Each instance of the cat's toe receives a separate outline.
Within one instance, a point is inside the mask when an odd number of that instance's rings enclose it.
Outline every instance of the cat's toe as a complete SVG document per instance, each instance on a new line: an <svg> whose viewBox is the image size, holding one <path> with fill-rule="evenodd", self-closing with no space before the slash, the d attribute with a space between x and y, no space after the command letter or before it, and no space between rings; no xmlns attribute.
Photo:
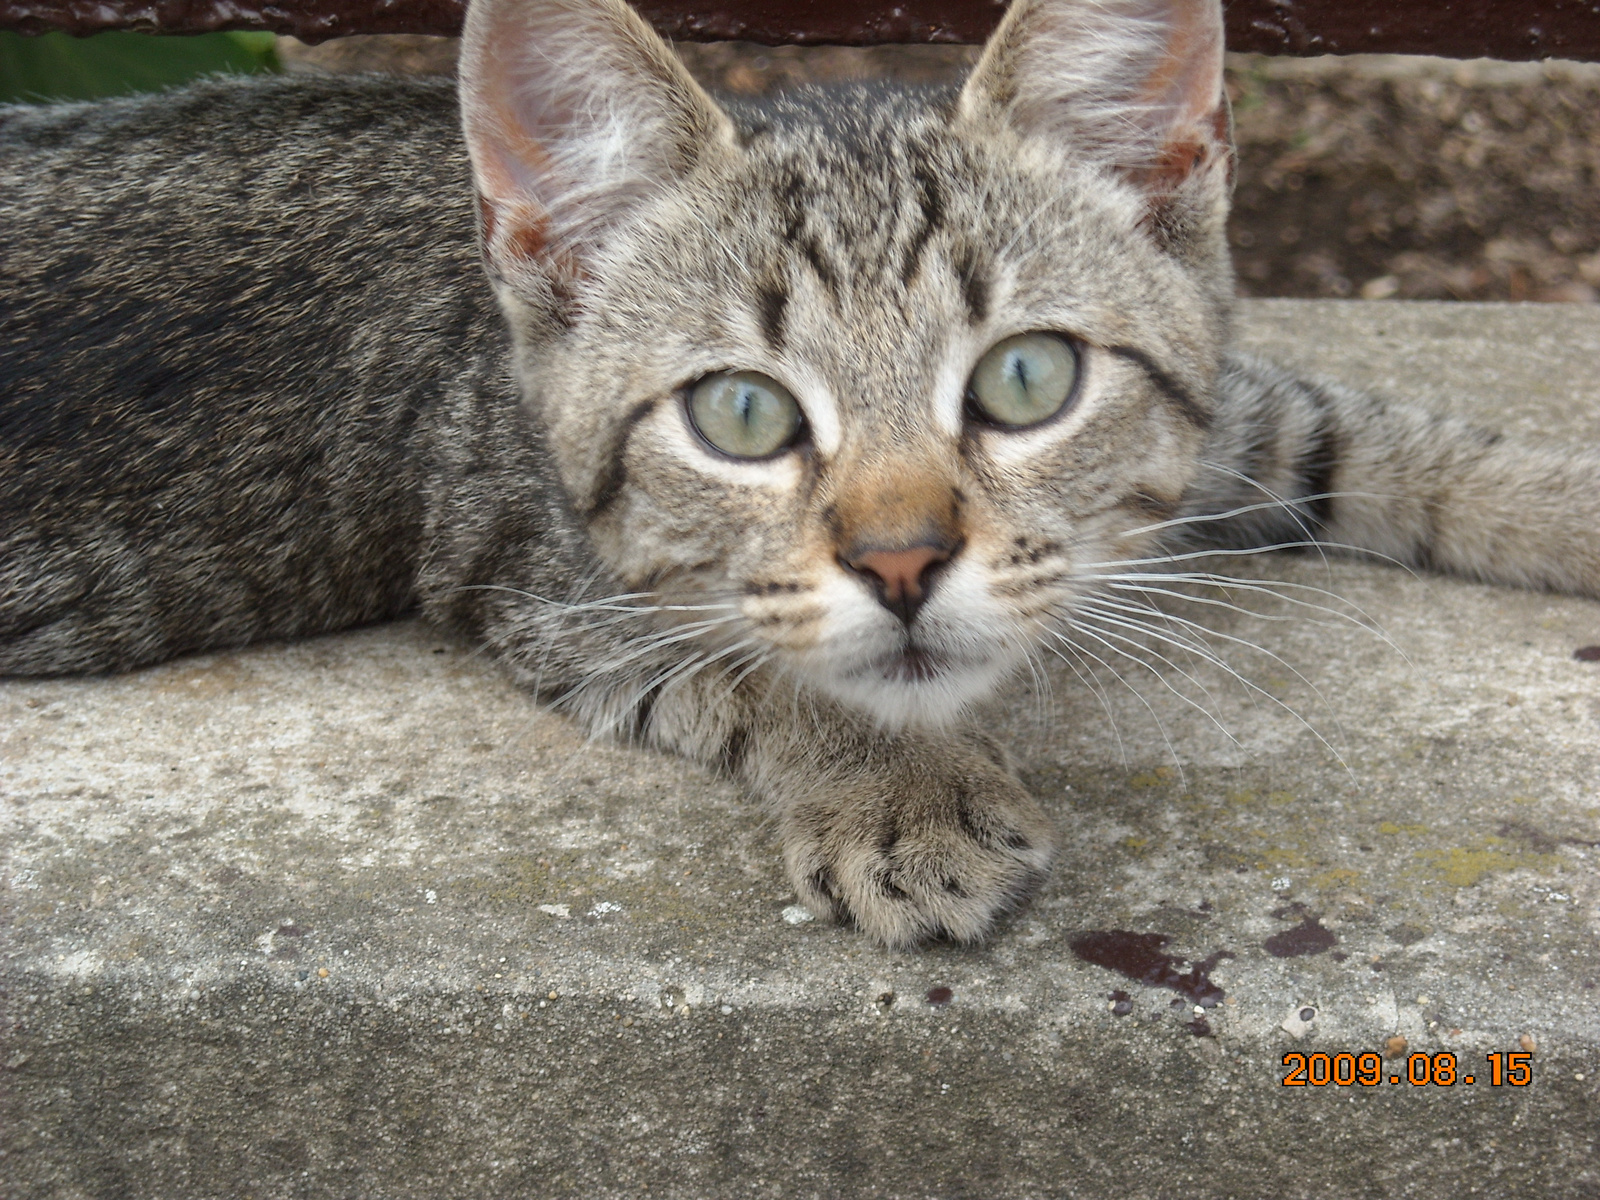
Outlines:
<svg viewBox="0 0 1600 1200"><path fill-rule="evenodd" d="M786 866L803 904L817 915L851 922L888 947L907 947L934 940L975 941L985 936L999 916L1021 904L1043 878L1054 853L1054 833L1045 815L1010 774L986 762L950 781L909 780L889 793L808 807L792 813L785 827Z"/></svg>

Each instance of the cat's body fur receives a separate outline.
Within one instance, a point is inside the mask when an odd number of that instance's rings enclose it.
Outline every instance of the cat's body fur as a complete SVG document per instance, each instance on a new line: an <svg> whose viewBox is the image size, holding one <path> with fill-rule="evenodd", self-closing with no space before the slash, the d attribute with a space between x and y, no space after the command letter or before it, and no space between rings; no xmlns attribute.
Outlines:
<svg viewBox="0 0 1600 1200"><path fill-rule="evenodd" d="M1161 119L1184 130L1183 161L1100 159L1092 104L1041 115L1025 58L1074 5L1042 2L1013 20L966 91L806 92L765 107L713 109L617 8L497 1L475 9L464 65L470 166L444 86L377 79L212 82L166 97L0 112L0 226L7 240L0 310L0 675L127 669L190 651L337 629L412 609L483 640L527 683L588 723L733 770L772 806L801 898L895 943L978 935L1047 868L1053 834L994 746L960 714L1033 651L1028 639L1094 593L1107 571L1192 545L1258 546L1318 539L1485 578L1600 595L1600 459L1518 447L1449 420L1227 355L1226 169L1214 80L1200 71ZM1090 395L1052 427L1016 434L963 426L958 395L972 356L999 335L1055 327L1082 337ZM707 371L751 366L784 376L806 407L807 443L773 464L722 462L692 446L671 388ZM915 626L888 619L846 564L853 545L916 545L946 537L950 563ZM583 42L584 61L536 100L593 136L529 153L506 128L545 129L553 115L501 112L519 29L559 63L563 36ZM896 637L926 638L947 661L931 677L873 666ZM581 73L644 132L637 146L571 97ZM1177 4L1178 42L1209 36L1210 5ZM484 283L475 219L508 328Z"/></svg>

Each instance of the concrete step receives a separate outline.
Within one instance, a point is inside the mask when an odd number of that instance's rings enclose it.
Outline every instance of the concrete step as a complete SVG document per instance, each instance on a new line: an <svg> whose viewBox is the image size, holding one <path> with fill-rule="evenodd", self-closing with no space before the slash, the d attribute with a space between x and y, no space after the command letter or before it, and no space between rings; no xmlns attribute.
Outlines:
<svg viewBox="0 0 1600 1200"><path fill-rule="evenodd" d="M763 820L733 786L681 762L590 742L509 686L475 649L412 623L181 661L126 677L0 685L0 821L4 821L0 1193L8 1197L976 1197L1575 1197L1600 1195L1600 885L1600 664L1574 660L1575 648L1600 642L1600 605L1312 557L1247 562L1241 575L1329 589L1337 612L1193 609L1253 691L1206 662L1085 683L1063 670L1044 691L1020 686L994 713L1065 836L1061 865L1040 896L983 948L890 953L795 909ZM1600 308L1267 301L1243 306L1242 340L1305 367L1471 413L1525 435L1600 439ZM1384 1053L1376 1086L1284 1086L1288 1054ZM1494 1085L1487 1056L1530 1047L1531 1083ZM1457 1057L1454 1086L1404 1082L1446 1054Z"/></svg>

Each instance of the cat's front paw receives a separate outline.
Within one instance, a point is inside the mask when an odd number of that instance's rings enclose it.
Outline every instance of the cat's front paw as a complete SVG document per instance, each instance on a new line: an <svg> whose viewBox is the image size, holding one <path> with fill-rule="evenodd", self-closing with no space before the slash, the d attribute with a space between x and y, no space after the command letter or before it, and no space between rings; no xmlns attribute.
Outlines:
<svg viewBox="0 0 1600 1200"><path fill-rule="evenodd" d="M781 824L787 870L803 904L815 913L854 923L887 946L902 947L944 938L967 942L982 938L1000 914L1018 906L1041 880L1055 852L1052 823L1015 778L981 742L953 740L901 747L842 773L802 801L786 806Z"/></svg>

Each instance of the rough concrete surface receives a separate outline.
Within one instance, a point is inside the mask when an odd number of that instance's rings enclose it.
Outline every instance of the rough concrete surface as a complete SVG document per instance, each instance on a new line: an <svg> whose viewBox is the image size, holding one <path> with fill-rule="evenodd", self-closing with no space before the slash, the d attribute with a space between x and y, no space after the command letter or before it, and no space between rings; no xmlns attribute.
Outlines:
<svg viewBox="0 0 1600 1200"><path fill-rule="evenodd" d="M1232 562L1240 579L1303 585L1283 604L1247 583L1172 603L1172 631L1195 619L1248 686L1159 640L1144 643L1149 666L1023 682L994 710L1066 845L1052 882L984 948L890 953L793 909L767 827L735 787L683 763L586 739L512 688L473 648L411 623L177 662L125 677L0 685L0 818L4 823L0 1193L7 1197L1023 1197L1579 1197L1600 1195L1600 885L1600 666L1572 655L1600 638L1600 603L1429 578L1374 563L1276 556ZM1244 306L1243 341L1313 369L1473 413L1524 435L1600 440L1600 308L1269 301ZM1379 1085L1283 1086L1289 1053L1384 1053ZM1152 987L1080 958L1088 932L1145 933ZM1457 1055L1455 1085L1404 1083L1411 1053ZM1486 1054L1530 1048L1531 1084L1492 1086Z"/></svg>

